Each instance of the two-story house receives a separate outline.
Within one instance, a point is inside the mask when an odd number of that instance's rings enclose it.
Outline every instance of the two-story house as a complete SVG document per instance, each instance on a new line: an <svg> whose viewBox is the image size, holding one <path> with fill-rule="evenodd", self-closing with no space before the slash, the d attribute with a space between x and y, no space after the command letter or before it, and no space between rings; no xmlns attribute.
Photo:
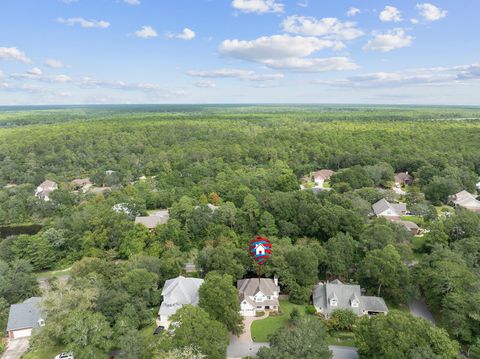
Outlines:
<svg viewBox="0 0 480 359"><path fill-rule="evenodd" d="M243 316L255 316L257 311L264 311L268 310L273 311L278 311L279 305L279 301L278 301L280 289L278 285L278 279L276 276L274 279L268 278L256 278L244 279L237 281L237 288L239 292L241 308L240 313Z"/></svg>

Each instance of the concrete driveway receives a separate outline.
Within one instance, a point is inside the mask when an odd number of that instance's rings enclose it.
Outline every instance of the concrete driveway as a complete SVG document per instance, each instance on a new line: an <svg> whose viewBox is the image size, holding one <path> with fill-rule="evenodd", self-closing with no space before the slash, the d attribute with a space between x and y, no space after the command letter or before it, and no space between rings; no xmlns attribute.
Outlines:
<svg viewBox="0 0 480 359"><path fill-rule="evenodd" d="M359 359L359 355L357 350L358 349L354 347L336 346L329 346L329 348L332 352L333 356L333 359Z"/></svg>
<svg viewBox="0 0 480 359"><path fill-rule="evenodd" d="M29 344L29 338L19 338L21 339L17 339L9 340L7 347L7 348L2 357L2 359L20 359L23 354L28 350Z"/></svg>
<svg viewBox="0 0 480 359"><path fill-rule="evenodd" d="M419 299L414 299L408 304L411 314L414 316L420 317L426 320L432 322L430 323L435 324L435 322L434 318L432 314L429 310L428 307L424 301Z"/></svg>
<svg viewBox="0 0 480 359"><path fill-rule="evenodd" d="M253 321L263 319L267 317L269 313L267 313L261 317L244 317L244 331L240 336L230 335L230 343L227 349L227 359L239 359L250 356L255 356L260 348L265 346L269 346L269 343L257 342L253 342L251 335L251 325Z"/></svg>

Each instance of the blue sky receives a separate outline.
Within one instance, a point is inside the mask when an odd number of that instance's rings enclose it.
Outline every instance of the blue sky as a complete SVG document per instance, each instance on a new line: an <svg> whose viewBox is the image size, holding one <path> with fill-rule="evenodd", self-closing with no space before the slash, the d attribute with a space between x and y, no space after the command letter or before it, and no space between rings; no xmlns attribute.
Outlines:
<svg viewBox="0 0 480 359"><path fill-rule="evenodd" d="M480 105L480 38L477 31L480 2L476 0L388 1L351 0L63 0L0 0L0 105L33 104L156 103L312 103L449 104Z"/></svg>

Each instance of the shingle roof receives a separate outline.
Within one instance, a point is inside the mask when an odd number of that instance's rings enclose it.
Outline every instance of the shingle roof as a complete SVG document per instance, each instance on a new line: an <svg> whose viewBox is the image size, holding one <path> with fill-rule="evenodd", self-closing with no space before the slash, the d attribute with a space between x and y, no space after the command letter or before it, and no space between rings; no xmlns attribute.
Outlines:
<svg viewBox="0 0 480 359"><path fill-rule="evenodd" d="M188 278L181 276L166 281L162 291L163 300L158 314L168 316L173 314L182 306L187 304L198 305L199 299L199 289L205 280L197 278Z"/></svg>
<svg viewBox="0 0 480 359"><path fill-rule="evenodd" d="M39 187L40 187L45 190L45 189L54 188L58 186L56 182L50 180L46 180L40 184Z"/></svg>
<svg viewBox="0 0 480 359"><path fill-rule="evenodd" d="M39 325L38 321L42 318L40 306L41 298L39 297L31 297L22 303L16 304L11 305L9 315L7 327L7 331L31 328L38 327Z"/></svg>
<svg viewBox="0 0 480 359"><path fill-rule="evenodd" d="M237 289L239 290L240 296L253 296L260 291L267 296L273 296L274 292L278 294L280 290L279 286L275 285L274 280L269 278L251 278L247 279L237 280Z"/></svg>
<svg viewBox="0 0 480 359"><path fill-rule="evenodd" d="M135 224L141 224L150 229L152 229L159 225L168 223L170 217L169 214L168 210L164 210L166 211L159 211L154 214L155 215L147 216L139 216L135 218Z"/></svg>
<svg viewBox="0 0 480 359"><path fill-rule="evenodd" d="M385 312L388 310L383 299L379 297L361 296L361 289L359 285L354 285L344 284L338 280L333 280L335 281L324 283L320 283L314 287L313 294L313 303L316 307L321 309L324 314L328 315L335 310L340 309L349 309L358 315L361 315L364 311ZM329 300L333 298L337 299L337 306L331 306ZM356 299L359 301L359 307L352 307L351 302Z"/></svg>
<svg viewBox="0 0 480 359"><path fill-rule="evenodd" d="M464 190L452 196L452 202L457 205L461 207L468 208L466 209L480 210L480 201L478 201L474 195Z"/></svg>
<svg viewBox="0 0 480 359"><path fill-rule="evenodd" d="M399 216L403 215L401 213L406 211L406 204L404 203L389 203L386 199L382 199L372 205L373 210L375 214L377 216L386 211L390 209L391 210L395 212Z"/></svg>
<svg viewBox="0 0 480 359"><path fill-rule="evenodd" d="M402 172L395 174L395 181L398 183L402 183L409 182L413 181L413 177L409 174L406 172Z"/></svg>
<svg viewBox="0 0 480 359"><path fill-rule="evenodd" d="M313 172L312 176L316 179L324 179L322 180L328 179L335 173L334 171L327 169L323 169L315 172Z"/></svg>
<svg viewBox="0 0 480 359"><path fill-rule="evenodd" d="M407 221L401 220L400 221L396 221L396 223L402 224L403 226L409 230L418 230L419 228L419 226L415 223L411 221Z"/></svg>
<svg viewBox="0 0 480 359"><path fill-rule="evenodd" d="M83 186L81 187L92 184L89 178L84 178L82 179L76 179L72 180L72 183L78 186Z"/></svg>

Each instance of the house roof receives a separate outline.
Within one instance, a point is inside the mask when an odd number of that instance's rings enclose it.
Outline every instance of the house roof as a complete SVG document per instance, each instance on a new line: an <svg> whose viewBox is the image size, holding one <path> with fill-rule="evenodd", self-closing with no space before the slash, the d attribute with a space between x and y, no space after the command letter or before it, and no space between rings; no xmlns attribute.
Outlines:
<svg viewBox="0 0 480 359"><path fill-rule="evenodd" d="M361 315L364 311L381 312L387 312L388 310L383 299L379 297L363 296L361 294L361 289L359 285L344 284L338 280L333 280L335 281L324 283L320 283L314 287L313 294L313 303L317 308L321 308L323 313L328 315L335 310L340 309L349 309L358 315ZM359 307L352 307L351 302L355 299L359 301ZM333 298L337 300L337 306L331 306L329 300Z"/></svg>
<svg viewBox="0 0 480 359"><path fill-rule="evenodd" d="M72 180L72 183L78 186L82 186L81 187L88 185L91 185L92 183L89 178L84 178L82 179L76 179Z"/></svg>
<svg viewBox="0 0 480 359"><path fill-rule="evenodd" d="M391 203L386 200L386 199L382 199L372 205L373 210L375 214L377 216L390 209L391 210L395 212L398 216L402 216L402 212L406 212L406 204L404 203Z"/></svg>
<svg viewBox="0 0 480 359"><path fill-rule="evenodd" d="M198 305L199 299L199 289L205 280L197 278L188 278L181 276L166 281L162 291L163 300L159 312L160 315L171 315L175 313L177 309L186 304Z"/></svg>
<svg viewBox="0 0 480 359"><path fill-rule="evenodd" d="M419 226L415 223L411 221L407 221L401 220L400 221L396 221L396 223L398 223L404 226L406 229L411 230L418 230L419 228Z"/></svg>
<svg viewBox="0 0 480 359"><path fill-rule="evenodd" d="M45 190L48 189L58 187L58 184L56 182L49 180L45 180L45 181L41 183L38 187L40 187Z"/></svg>
<svg viewBox="0 0 480 359"><path fill-rule="evenodd" d="M42 318L40 306L41 298L39 297L31 297L22 303L16 304L11 305L9 315L7 327L7 331L31 328L38 327L39 325L38 321Z"/></svg>
<svg viewBox="0 0 480 359"><path fill-rule="evenodd" d="M330 178L335 172L331 170L327 169L323 169L315 172L313 172L312 176L316 179L321 179L325 180Z"/></svg>
<svg viewBox="0 0 480 359"><path fill-rule="evenodd" d="M169 220L169 214L167 209L166 212L160 211L150 216L137 216L135 219L135 224L141 224L150 229L152 229L159 225L164 224L166 224Z"/></svg>
<svg viewBox="0 0 480 359"><path fill-rule="evenodd" d="M474 195L464 190L452 196L451 199L453 203L461 207L468 208L466 209L480 210L480 201L478 201Z"/></svg>
<svg viewBox="0 0 480 359"><path fill-rule="evenodd" d="M244 296L253 296L260 291L267 296L273 296L274 292L278 294L280 290L279 286L275 285L274 279L269 278L251 278L247 279L237 280L237 288L239 291L241 299L243 295Z"/></svg>
<svg viewBox="0 0 480 359"><path fill-rule="evenodd" d="M413 178L409 173L405 172L402 172L395 174L394 178L396 183L404 183L409 181L413 181Z"/></svg>

